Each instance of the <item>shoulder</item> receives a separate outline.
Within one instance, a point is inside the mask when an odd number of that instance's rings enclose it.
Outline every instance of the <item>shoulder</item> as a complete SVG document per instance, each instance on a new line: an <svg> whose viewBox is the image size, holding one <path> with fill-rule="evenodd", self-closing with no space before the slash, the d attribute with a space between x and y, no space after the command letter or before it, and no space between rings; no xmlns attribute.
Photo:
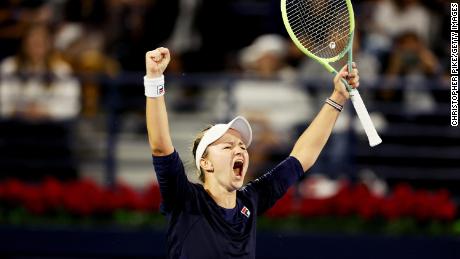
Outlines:
<svg viewBox="0 0 460 259"><path fill-rule="evenodd" d="M152 153L152 157L154 164L158 163L159 164L164 163L168 163L181 161L181 159L179 153L174 149L172 153L165 155L153 155Z"/></svg>
<svg viewBox="0 0 460 259"><path fill-rule="evenodd" d="M279 164L276 166L274 170L289 173L289 175L293 175L297 178L299 178L303 176L305 172L302 165L300 161L297 157L293 156L289 156Z"/></svg>
<svg viewBox="0 0 460 259"><path fill-rule="evenodd" d="M169 178L172 177L176 177L182 175L186 176L184 164L180 157L178 152L175 149L171 154L163 155L165 156L160 156L152 155L152 159L154 168L157 175L161 175Z"/></svg>
<svg viewBox="0 0 460 259"><path fill-rule="evenodd" d="M237 195L238 197L242 197L247 198L251 196L253 191L252 181L242 187L238 190L237 191Z"/></svg>
<svg viewBox="0 0 460 259"><path fill-rule="evenodd" d="M51 68L53 72L54 73L58 76L61 77L67 77L72 75L73 73L72 66L71 68L70 64L60 58L55 57L55 58L52 59L51 64Z"/></svg>
<svg viewBox="0 0 460 259"><path fill-rule="evenodd" d="M237 198L243 205L248 206L248 204L250 208L255 208L259 197L258 198L258 193L252 183L248 183L237 191Z"/></svg>
<svg viewBox="0 0 460 259"><path fill-rule="evenodd" d="M304 173L303 168L300 162L297 158L293 156L289 156L281 162L268 172L262 175L254 180L250 182L241 189L249 191L254 190L261 188L272 187L274 183L276 185L286 181L290 182L294 182L301 178Z"/></svg>
<svg viewBox="0 0 460 259"><path fill-rule="evenodd" d="M276 172L285 172L285 171L293 173L297 173L300 175L304 174L302 165L298 158L294 156L289 156L279 163L271 170L266 174L272 174Z"/></svg>
<svg viewBox="0 0 460 259"><path fill-rule="evenodd" d="M13 57L8 57L3 60L0 64L0 70L1 74L5 75L6 74L10 74L14 73L17 69L17 63L16 58L12 56Z"/></svg>

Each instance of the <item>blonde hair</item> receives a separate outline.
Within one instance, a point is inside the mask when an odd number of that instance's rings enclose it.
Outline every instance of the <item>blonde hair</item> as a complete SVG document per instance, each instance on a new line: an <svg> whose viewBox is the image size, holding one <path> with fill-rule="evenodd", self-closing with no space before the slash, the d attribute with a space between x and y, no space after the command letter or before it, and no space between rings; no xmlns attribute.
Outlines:
<svg viewBox="0 0 460 259"><path fill-rule="evenodd" d="M193 143L192 151L193 155L194 161L196 160L196 151L198 146L204 135L206 131L210 129L213 125L209 125L197 134ZM203 184L205 181L205 173L203 169L203 168L200 167L199 172L199 179ZM207 148L206 148L204 152L202 157L206 157L208 153Z"/></svg>

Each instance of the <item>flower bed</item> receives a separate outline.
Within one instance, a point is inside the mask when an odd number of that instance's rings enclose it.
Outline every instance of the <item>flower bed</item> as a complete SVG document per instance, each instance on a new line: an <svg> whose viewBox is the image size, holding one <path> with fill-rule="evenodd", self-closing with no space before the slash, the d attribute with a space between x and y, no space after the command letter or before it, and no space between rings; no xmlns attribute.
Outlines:
<svg viewBox="0 0 460 259"><path fill-rule="evenodd" d="M347 184L342 186L336 194L327 198L306 198L297 194L293 188L270 210L259 221L260 228L279 230L358 233L363 232L396 234L415 233L447 234L460 233L460 221L457 217L457 208L448 191L442 190L431 192L424 190L414 190L407 184L398 184L389 195L382 197L372 194L364 184L351 185ZM29 184L16 180L7 180L0 183L0 224L81 224L85 225L104 224L127 226L147 226L163 228L167 222L159 213L161 199L158 185L152 184L142 192L135 191L131 187L119 184L111 188L104 188L87 179L70 182L60 182L54 179L49 178L38 184Z"/></svg>
<svg viewBox="0 0 460 259"><path fill-rule="evenodd" d="M300 198L294 197L294 190L290 189L288 193L266 214L270 217L282 217L294 214L306 217L336 216L341 217L356 215L365 220L381 217L387 220L392 220L405 217L411 217L421 221L433 220L450 221L454 219L456 215L456 206L450 196L449 192L445 189L434 192L429 192L424 190L414 191L408 184L400 184L396 186L391 194L385 197L380 197L372 194L364 184L358 184L353 186L347 185L341 187L337 194L331 197L322 199L306 198Z"/></svg>
<svg viewBox="0 0 460 259"><path fill-rule="evenodd" d="M0 182L0 223L7 224L81 224L105 224L138 225L156 223L165 224L159 215L160 197L159 189L156 184L152 184L143 192L137 192L127 185L119 184L111 188L104 188L89 180L81 180L69 182L60 182L52 178L48 178L39 184L29 184L13 179Z"/></svg>
<svg viewBox="0 0 460 259"><path fill-rule="evenodd" d="M429 192L425 190L413 190L408 184L398 184L390 195L382 197L372 194L364 184L343 185L336 194L327 198L319 199L298 197L292 188L267 214L267 218L261 220L260 225L278 226L280 228L298 230L339 232L354 233L362 231L374 233L399 234L445 234L460 233L460 220L455 220L457 213L457 208L448 191L444 189L433 192Z"/></svg>

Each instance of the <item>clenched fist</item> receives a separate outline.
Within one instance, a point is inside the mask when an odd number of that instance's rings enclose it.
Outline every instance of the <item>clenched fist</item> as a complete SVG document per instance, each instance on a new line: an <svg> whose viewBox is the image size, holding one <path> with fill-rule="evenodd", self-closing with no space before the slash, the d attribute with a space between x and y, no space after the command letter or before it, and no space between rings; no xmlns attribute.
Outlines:
<svg viewBox="0 0 460 259"><path fill-rule="evenodd" d="M353 62L352 66L352 70L350 74L348 71L348 66L346 65L338 72L334 79L335 91L336 92L343 96L344 98L349 99L350 95L346 89L345 85L342 83L342 79L346 80L349 85L353 88L358 88L359 86L359 72L355 63Z"/></svg>
<svg viewBox="0 0 460 259"><path fill-rule="evenodd" d="M163 47L161 47L152 51L148 51L146 54L146 76L149 78L154 78L159 77L162 75L170 61L170 53L168 49Z"/></svg>

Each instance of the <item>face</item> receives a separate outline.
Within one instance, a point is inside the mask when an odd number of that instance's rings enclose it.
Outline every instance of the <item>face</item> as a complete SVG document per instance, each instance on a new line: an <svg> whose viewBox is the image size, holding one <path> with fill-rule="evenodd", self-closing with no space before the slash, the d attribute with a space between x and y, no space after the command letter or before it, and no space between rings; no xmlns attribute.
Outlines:
<svg viewBox="0 0 460 259"><path fill-rule="evenodd" d="M215 182L224 188L228 191L235 191L242 187L245 174L246 174L249 163L249 157L245 145L241 139L241 136L237 130L229 129L223 136L207 147L207 157L202 159L202 167L204 163L206 170L211 173L206 176L209 177L214 177L216 181L208 181L211 182Z"/></svg>
<svg viewBox="0 0 460 259"><path fill-rule="evenodd" d="M257 72L258 72L260 76L267 76L267 77L276 75L277 72L281 65L281 59L276 54L270 53L266 53L261 56L257 61L256 66Z"/></svg>
<svg viewBox="0 0 460 259"><path fill-rule="evenodd" d="M25 52L29 59L33 62L38 62L43 61L46 57L49 47L50 41L49 43L48 33L46 29L41 27L37 27L32 29L26 37L24 44Z"/></svg>

